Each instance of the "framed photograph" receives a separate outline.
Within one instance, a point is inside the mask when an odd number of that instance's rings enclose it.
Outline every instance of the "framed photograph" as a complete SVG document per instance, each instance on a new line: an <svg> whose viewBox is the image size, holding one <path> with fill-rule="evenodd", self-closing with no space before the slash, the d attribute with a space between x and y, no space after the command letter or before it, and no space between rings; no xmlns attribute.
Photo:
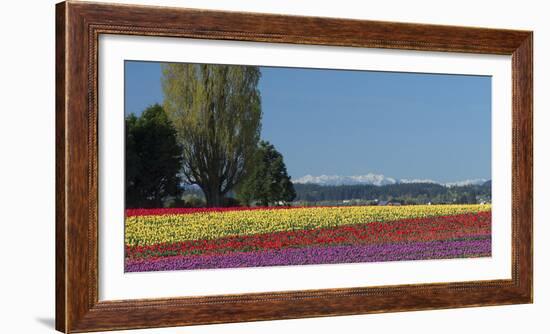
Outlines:
<svg viewBox="0 0 550 334"><path fill-rule="evenodd" d="M92 3L66 1L56 6L56 329L65 332L78 332L467 307L528 303L533 301L532 200L533 177L532 108L533 41L531 31L477 28Z"/></svg>

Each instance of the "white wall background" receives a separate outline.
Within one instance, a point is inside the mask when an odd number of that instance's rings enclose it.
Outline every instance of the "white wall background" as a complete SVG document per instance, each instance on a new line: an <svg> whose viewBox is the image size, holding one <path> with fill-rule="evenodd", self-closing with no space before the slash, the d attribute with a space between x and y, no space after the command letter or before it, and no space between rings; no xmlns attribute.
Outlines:
<svg viewBox="0 0 550 334"><path fill-rule="evenodd" d="M54 48L54 1L50 0L4 1L0 5L1 43L0 64L0 333L53 333L54 301L54 79L55 71ZM550 212L546 204L550 199L550 161L546 144L550 142L550 94L545 93L550 87L550 26L544 1L524 0L520 2L500 0L482 1L392 0L380 1L262 0L236 0L226 1L204 0L129 0L123 2L215 9L384 20L535 30L535 287L535 304L529 305L507 306L294 320L134 331L126 333L262 333L300 332L393 333L406 331L410 333L518 333L548 333L549 327L546 317L550 308L550 270L546 256L550 251L550 242L545 240L550 234Z"/></svg>

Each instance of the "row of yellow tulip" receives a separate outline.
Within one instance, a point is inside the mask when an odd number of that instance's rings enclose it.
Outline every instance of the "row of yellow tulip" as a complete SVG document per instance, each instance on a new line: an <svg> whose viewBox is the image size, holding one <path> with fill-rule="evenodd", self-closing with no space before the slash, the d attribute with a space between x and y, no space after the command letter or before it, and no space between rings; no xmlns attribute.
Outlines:
<svg viewBox="0 0 550 334"><path fill-rule="evenodd" d="M215 239L228 236L257 234L340 226L372 222L385 222L403 219L454 215L487 211L491 209L490 205L416 205L414 206L365 206L343 207L320 207L234 211L210 212L170 215L144 215L127 217L125 221L125 242L127 246L150 245L160 243L169 243L193 240Z"/></svg>

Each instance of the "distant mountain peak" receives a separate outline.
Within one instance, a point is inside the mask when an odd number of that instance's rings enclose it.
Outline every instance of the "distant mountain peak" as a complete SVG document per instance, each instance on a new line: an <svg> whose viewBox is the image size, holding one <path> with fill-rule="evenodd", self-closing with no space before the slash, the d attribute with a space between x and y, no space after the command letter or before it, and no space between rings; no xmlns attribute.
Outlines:
<svg viewBox="0 0 550 334"><path fill-rule="evenodd" d="M381 174L368 173L364 175L344 176L334 175L324 175L314 176L309 174L297 179L293 180L294 183L329 185L348 185L365 184L378 185L395 184L396 180L392 178L388 178Z"/></svg>
<svg viewBox="0 0 550 334"><path fill-rule="evenodd" d="M440 182L429 179L396 179L391 177L387 177L383 174L367 173L369 174L348 176L334 175L324 175L314 176L309 174L299 178L293 179L293 183L304 184L333 185L331 186L344 185L374 185L378 186L402 183L431 183L438 184L450 187L453 186L480 185L490 180L481 178L464 180L451 182Z"/></svg>
<svg viewBox="0 0 550 334"><path fill-rule="evenodd" d="M481 185L490 180L487 179L479 178L476 179L471 179L453 182L448 182L444 184L447 186L457 186L476 185Z"/></svg>

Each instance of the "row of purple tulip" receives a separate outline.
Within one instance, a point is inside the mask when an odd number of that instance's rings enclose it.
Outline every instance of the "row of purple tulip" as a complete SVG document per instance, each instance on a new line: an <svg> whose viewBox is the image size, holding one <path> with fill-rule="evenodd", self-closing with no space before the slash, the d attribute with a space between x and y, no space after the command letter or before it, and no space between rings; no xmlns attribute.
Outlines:
<svg viewBox="0 0 550 334"><path fill-rule="evenodd" d="M407 242L383 244L322 246L315 247L291 248L276 250L264 250L249 252L234 252L225 254L194 256L178 256L149 259L126 259L126 272L179 270L225 268L297 265L347 263L372 262L457 258L468 257L482 257L491 255L491 235L480 235L462 239L421 242Z"/></svg>

